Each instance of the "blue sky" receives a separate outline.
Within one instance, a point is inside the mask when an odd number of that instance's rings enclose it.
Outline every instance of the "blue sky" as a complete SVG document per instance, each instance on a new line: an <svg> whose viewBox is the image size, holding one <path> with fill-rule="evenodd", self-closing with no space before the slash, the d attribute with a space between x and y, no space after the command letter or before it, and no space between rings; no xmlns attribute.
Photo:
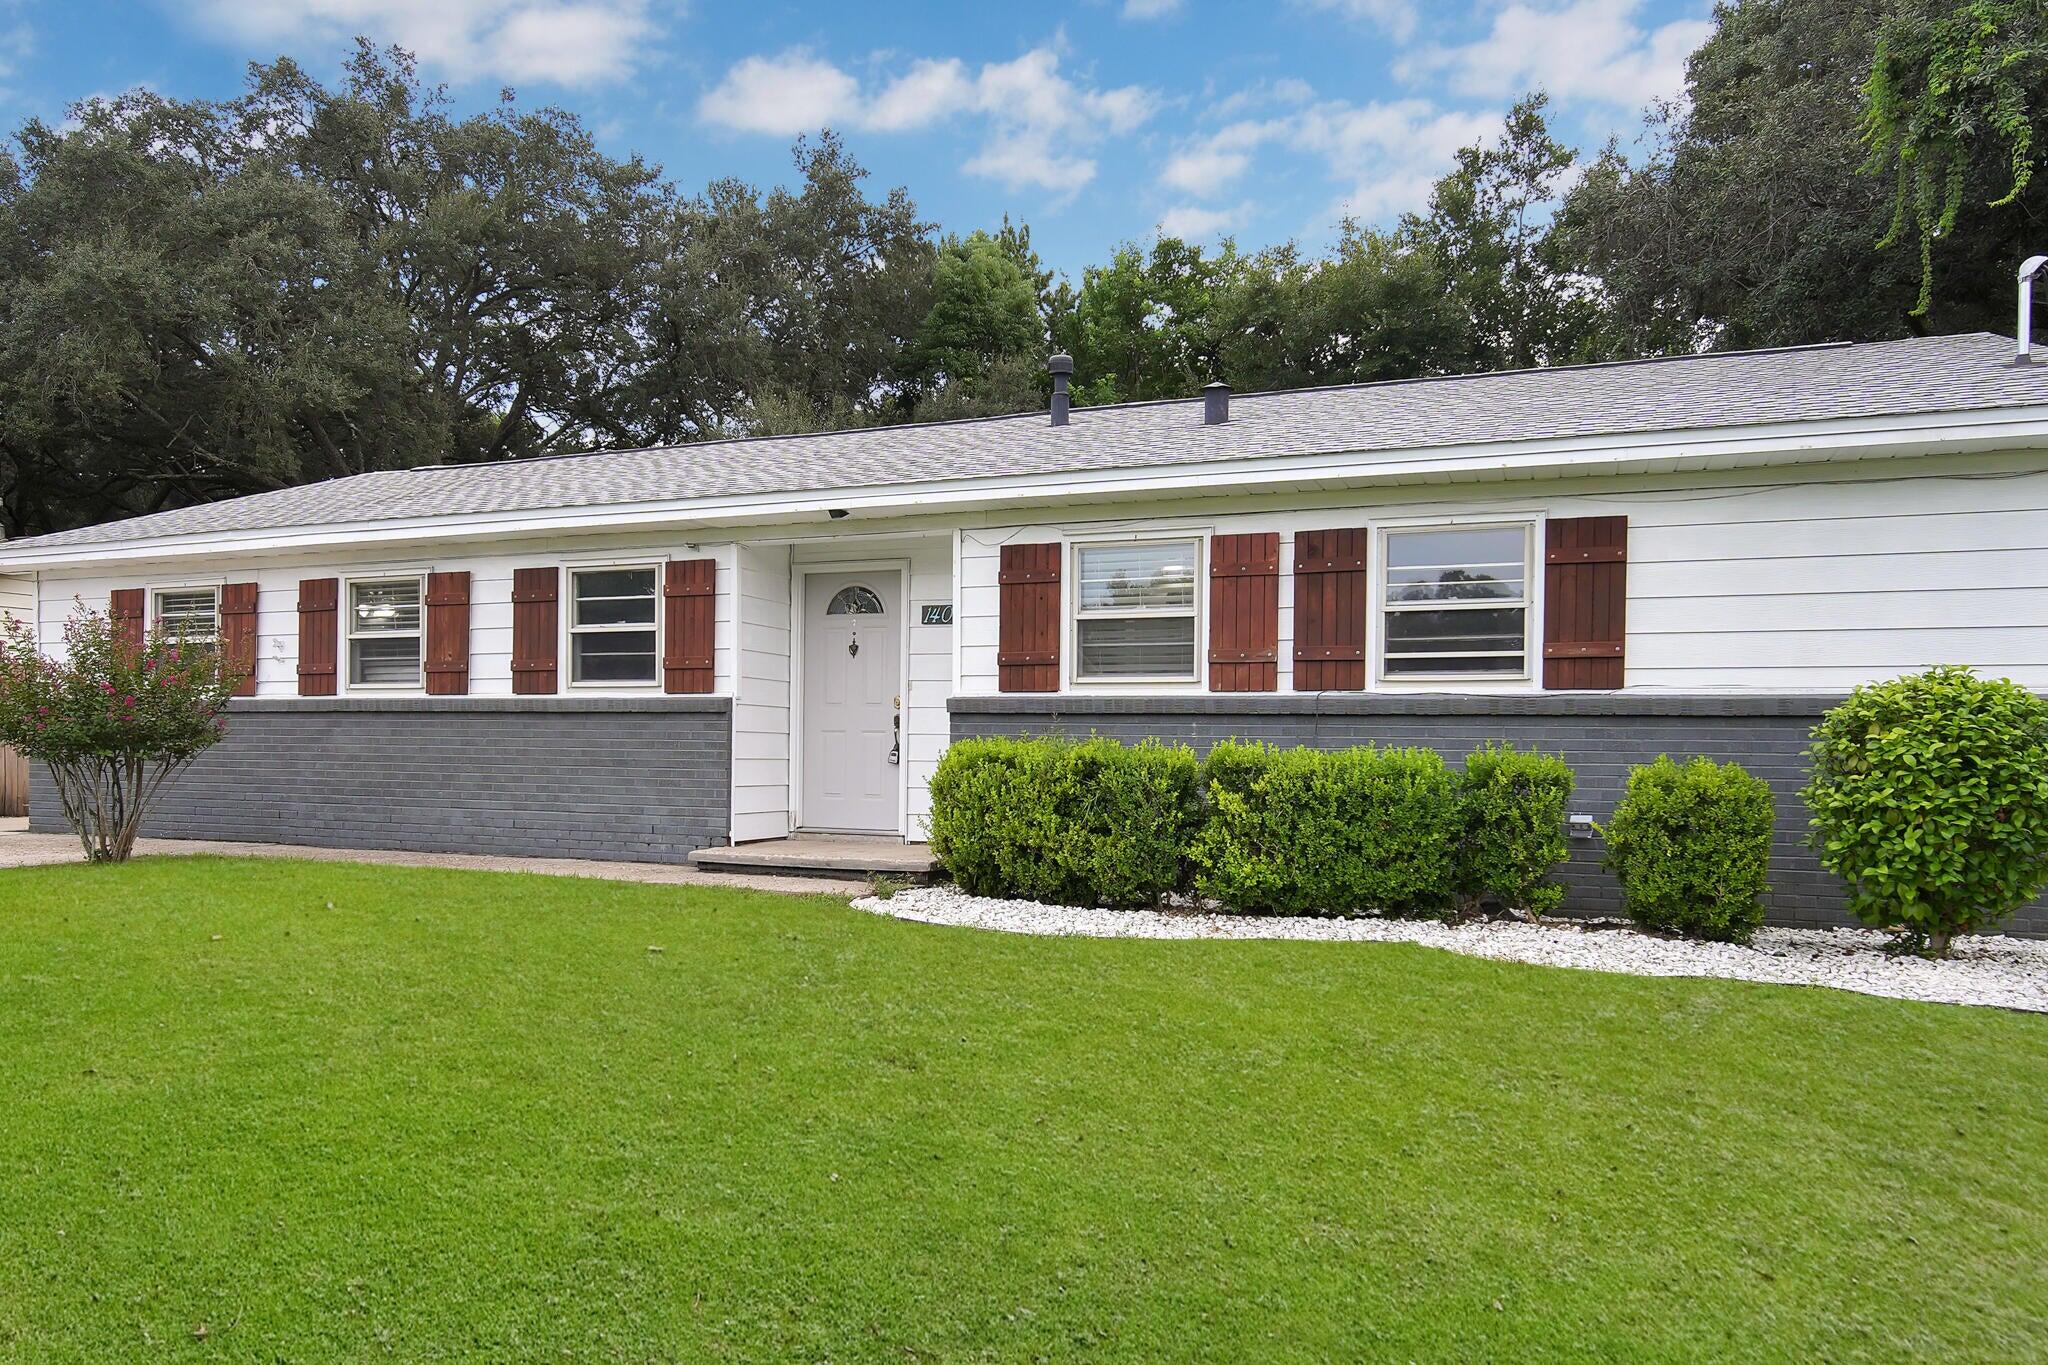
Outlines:
<svg viewBox="0 0 2048 1365"><path fill-rule="evenodd" d="M1346 212L1382 224L1421 204L1455 148L1491 134L1514 97L1537 86L1552 93L1558 134L1590 150L1615 132L1631 138L1647 101L1679 92L1685 55L1708 34L1708 0L1271 0L1088 0L1062 5L796 3L780 0L211 0L126 4L0 0L0 116L59 118L72 100L141 85L178 97L227 96L239 88L247 62L287 54L331 78L355 33L408 47L464 107L481 107L509 84L527 101L577 110L612 153L641 152L690 191L725 174L764 184L788 178L791 137L829 123L883 186L906 184L925 216L957 231L1022 218L1047 262L1075 274L1125 240L1146 241L1162 228L1207 241L1228 232L1249 246L1290 239L1320 246Z"/></svg>

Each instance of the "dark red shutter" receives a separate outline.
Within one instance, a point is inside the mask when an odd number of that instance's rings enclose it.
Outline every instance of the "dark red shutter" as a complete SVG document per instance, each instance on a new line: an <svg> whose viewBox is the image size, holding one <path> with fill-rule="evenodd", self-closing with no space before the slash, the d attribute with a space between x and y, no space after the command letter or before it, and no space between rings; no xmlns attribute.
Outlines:
<svg viewBox="0 0 2048 1365"><path fill-rule="evenodd" d="M1277 684L1278 587L1278 533L1216 535L1211 542L1209 662L1211 691L1220 692L1275 691Z"/></svg>
<svg viewBox="0 0 2048 1365"><path fill-rule="evenodd" d="M427 578L425 603L426 611L425 662L426 690L429 695L466 695L468 688L470 644L470 574L466 572L430 573Z"/></svg>
<svg viewBox="0 0 2048 1365"><path fill-rule="evenodd" d="M1621 516L1549 519L1546 530L1543 688L1551 690L1620 689L1624 684L1627 519Z"/></svg>
<svg viewBox="0 0 2048 1365"><path fill-rule="evenodd" d="M710 693L715 687L716 560L668 561L664 586L664 689L669 694Z"/></svg>
<svg viewBox="0 0 2048 1365"><path fill-rule="evenodd" d="M258 583L228 583L221 588L219 601L221 650L224 662L240 674L241 680L235 692L237 696L254 696L256 689Z"/></svg>
<svg viewBox="0 0 2048 1365"><path fill-rule="evenodd" d="M512 667L513 693L521 695L551 695L558 691L559 605L559 568L516 569L514 577Z"/></svg>
<svg viewBox="0 0 2048 1365"><path fill-rule="evenodd" d="M1365 646L1368 600L1369 532L1364 528L1298 531L1294 542L1293 685L1296 691L1363 690L1366 678Z"/></svg>
<svg viewBox="0 0 2048 1365"><path fill-rule="evenodd" d="M1004 692L1058 692L1060 683L1060 644L1061 634L1060 579L1063 548L1059 543L1009 545L1002 547L999 568L999 689Z"/></svg>
<svg viewBox="0 0 2048 1365"><path fill-rule="evenodd" d="M138 649L144 645L146 636L145 613L146 594L144 589L113 589L110 600L110 613L116 638Z"/></svg>
<svg viewBox="0 0 2048 1365"><path fill-rule="evenodd" d="M337 640L339 585L338 578L302 580L299 585L298 610L299 625L298 664L299 693L303 696L332 696L337 694Z"/></svg>

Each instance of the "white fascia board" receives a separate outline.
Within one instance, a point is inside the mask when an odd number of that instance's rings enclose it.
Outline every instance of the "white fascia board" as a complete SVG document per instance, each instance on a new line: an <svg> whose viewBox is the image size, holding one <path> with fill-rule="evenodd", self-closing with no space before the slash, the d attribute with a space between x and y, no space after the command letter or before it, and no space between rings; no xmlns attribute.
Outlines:
<svg viewBox="0 0 2048 1365"><path fill-rule="evenodd" d="M260 554L607 531L720 529L812 519L835 509L870 516L901 516L1152 496L1217 494L1309 484L1325 489L1390 484L1487 481L1666 469L1753 466L2048 447L2048 404L2024 407L1533 441L1509 441L1093 470L1071 470L795 492L513 511L241 531L14 551L0 543L0 570L241 554Z"/></svg>

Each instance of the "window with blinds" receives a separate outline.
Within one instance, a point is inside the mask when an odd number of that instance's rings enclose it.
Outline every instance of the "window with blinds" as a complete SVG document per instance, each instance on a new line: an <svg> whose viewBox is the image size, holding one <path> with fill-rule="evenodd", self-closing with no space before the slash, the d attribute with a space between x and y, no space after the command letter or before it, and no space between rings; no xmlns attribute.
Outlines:
<svg viewBox="0 0 2048 1365"><path fill-rule="evenodd" d="M220 627L219 590L213 587L158 590L154 595L154 616L157 629L164 634L188 643L213 644L218 641Z"/></svg>
<svg viewBox="0 0 2048 1365"><path fill-rule="evenodd" d="M1443 677L1518 677L1527 675L1530 531L1527 524L1492 527L1462 527L1392 530L1386 532L1381 675L1390 680Z"/></svg>
<svg viewBox="0 0 2048 1365"><path fill-rule="evenodd" d="M362 688L416 688L422 686L422 579L406 578L352 581L348 586L347 619L350 686Z"/></svg>
<svg viewBox="0 0 2048 1365"><path fill-rule="evenodd" d="M1197 678L1197 638L1199 541L1185 539L1076 546L1074 584L1075 676L1078 681L1191 681Z"/></svg>

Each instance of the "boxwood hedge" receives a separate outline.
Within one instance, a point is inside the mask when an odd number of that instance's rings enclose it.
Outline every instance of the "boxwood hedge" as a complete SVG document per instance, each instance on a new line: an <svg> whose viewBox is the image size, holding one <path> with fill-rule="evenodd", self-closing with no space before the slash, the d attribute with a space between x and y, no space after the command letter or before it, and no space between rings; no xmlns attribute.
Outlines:
<svg viewBox="0 0 2048 1365"><path fill-rule="evenodd" d="M930 784L933 808L929 838L934 856L961 887L971 893L1081 906L1133 907L1153 904L1187 884L1189 847L1200 817L1199 763L1190 749L1151 743L1128 747L1106 739L1087 740L986 738L957 741L946 751Z"/></svg>

